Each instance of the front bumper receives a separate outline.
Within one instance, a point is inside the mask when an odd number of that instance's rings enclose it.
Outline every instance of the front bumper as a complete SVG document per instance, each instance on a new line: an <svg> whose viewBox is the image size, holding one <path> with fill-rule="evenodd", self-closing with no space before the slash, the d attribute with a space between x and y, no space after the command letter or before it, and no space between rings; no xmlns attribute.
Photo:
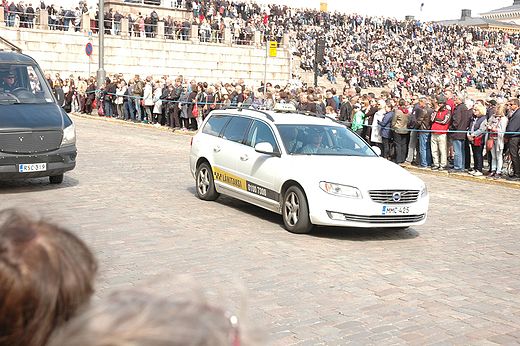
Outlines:
<svg viewBox="0 0 520 346"><path fill-rule="evenodd" d="M374 202L366 193L362 199L355 199L331 195L321 191L313 192L313 196L308 196L309 208L309 213L311 221L314 225L367 228L384 228L407 227L415 225L421 225L426 222L429 203L429 196L419 197L416 202L404 204L386 204ZM400 215L388 215L383 210L384 206L389 207L407 207L408 213ZM314 202L311 197L315 198Z"/></svg>
<svg viewBox="0 0 520 346"><path fill-rule="evenodd" d="M60 175L75 168L76 162L77 150L75 145L63 147L51 152L38 154L24 155L18 155L8 154L0 152L0 180L21 179L33 178ZM18 164L31 164L33 163L47 163L47 170L40 172L20 173L18 170Z"/></svg>

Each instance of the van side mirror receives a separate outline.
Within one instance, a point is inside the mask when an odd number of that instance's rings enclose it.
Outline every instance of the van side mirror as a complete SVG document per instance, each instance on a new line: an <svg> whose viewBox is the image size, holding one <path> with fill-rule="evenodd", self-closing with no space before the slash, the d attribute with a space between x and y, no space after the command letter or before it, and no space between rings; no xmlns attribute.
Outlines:
<svg viewBox="0 0 520 346"><path fill-rule="evenodd" d="M376 155L381 156L382 152L380 148L376 146L373 146L371 147L372 149L376 154Z"/></svg>

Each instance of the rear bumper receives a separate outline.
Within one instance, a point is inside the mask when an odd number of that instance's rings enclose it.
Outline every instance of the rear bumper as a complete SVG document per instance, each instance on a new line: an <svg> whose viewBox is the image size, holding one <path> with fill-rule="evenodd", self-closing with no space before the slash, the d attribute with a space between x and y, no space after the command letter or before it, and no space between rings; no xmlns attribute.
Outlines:
<svg viewBox="0 0 520 346"><path fill-rule="evenodd" d="M76 162L77 150L75 145L72 145L50 152L40 154L26 155L13 155L0 152L0 180L21 179L42 177L60 175L75 168ZM18 169L18 164L31 164L34 163L47 163L47 170L40 172L20 173Z"/></svg>

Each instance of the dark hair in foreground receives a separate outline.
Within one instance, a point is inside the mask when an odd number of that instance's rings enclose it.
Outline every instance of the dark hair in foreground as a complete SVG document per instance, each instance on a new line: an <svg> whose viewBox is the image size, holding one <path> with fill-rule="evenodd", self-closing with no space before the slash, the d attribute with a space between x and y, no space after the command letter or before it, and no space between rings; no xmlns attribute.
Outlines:
<svg viewBox="0 0 520 346"><path fill-rule="evenodd" d="M82 314L72 320L56 333L49 342L49 346L73 345L78 346L125 346L129 345L150 346L236 346L245 345L237 317L209 304L203 297L181 298L163 297L143 290L133 289L113 293L90 307Z"/></svg>
<svg viewBox="0 0 520 346"><path fill-rule="evenodd" d="M44 346L55 328L71 318L82 304L88 301L93 291L93 283L97 268L95 258L85 244L71 232L52 224L42 221L35 221L14 210L7 210L0 213L0 345Z"/></svg>

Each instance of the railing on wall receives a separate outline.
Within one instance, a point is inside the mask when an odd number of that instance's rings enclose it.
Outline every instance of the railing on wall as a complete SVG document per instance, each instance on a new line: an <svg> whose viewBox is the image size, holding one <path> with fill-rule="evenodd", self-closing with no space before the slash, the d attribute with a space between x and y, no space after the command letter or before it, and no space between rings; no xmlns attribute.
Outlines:
<svg viewBox="0 0 520 346"><path fill-rule="evenodd" d="M22 49L16 45L4 38L0 36L0 44L1 44L8 47L11 50L21 53L22 51Z"/></svg>

